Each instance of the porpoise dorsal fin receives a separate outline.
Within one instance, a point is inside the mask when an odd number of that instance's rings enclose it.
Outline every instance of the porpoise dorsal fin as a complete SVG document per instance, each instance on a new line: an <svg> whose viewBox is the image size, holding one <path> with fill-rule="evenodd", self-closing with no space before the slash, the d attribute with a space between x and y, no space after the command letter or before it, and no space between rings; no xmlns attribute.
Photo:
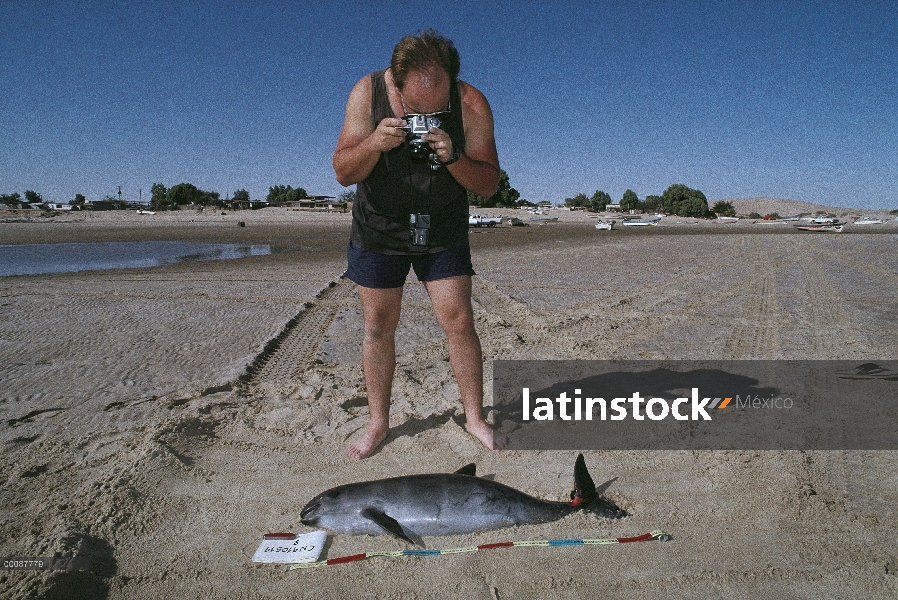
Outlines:
<svg viewBox="0 0 898 600"><path fill-rule="evenodd" d="M590 501L597 497L597 491L594 482L587 469L583 455L579 454L576 460L574 472L575 488L580 491L581 496L584 501Z"/></svg>
<svg viewBox="0 0 898 600"><path fill-rule="evenodd" d="M367 507L360 512L361 516L372 521L377 525L386 533L403 540L413 545L417 545L403 530L400 524L396 520L380 510L372 507Z"/></svg>
<svg viewBox="0 0 898 600"><path fill-rule="evenodd" d="M464 466L454 472L454 474L465 475L476 477L476 463L471 463Z"/></svg>

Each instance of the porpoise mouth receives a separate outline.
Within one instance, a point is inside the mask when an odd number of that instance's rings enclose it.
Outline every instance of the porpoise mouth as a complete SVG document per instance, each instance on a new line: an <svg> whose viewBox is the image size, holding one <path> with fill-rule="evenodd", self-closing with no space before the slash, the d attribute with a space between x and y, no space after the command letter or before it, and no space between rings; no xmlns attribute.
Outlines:
<svg viewBox="0 0 898 600"><path fill-rule="evenodd" d="M301 523L308 525L313 525L317 522L317 518L316 514L321 505L320 502L310 502L301 512Z"/></svg>

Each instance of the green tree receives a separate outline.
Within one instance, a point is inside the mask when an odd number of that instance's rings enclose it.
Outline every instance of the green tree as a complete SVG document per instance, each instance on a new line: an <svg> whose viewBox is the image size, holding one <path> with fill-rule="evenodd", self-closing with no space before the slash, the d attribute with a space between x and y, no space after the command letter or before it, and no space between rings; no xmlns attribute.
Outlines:
<svg viewBox="0 0 898 600"><path fill-rule="evenodd" d="M0 195L0 203L8 205L19 205L22 201L21 195L17 192L12 192L14 193L8 194Z"/></svg>
<svg viewBox="0 0 898 600"><path fill-rule="evenodd" d="M605 208L611 201L610 195L605 192L600 190L596 190L589 200L589 210L592 212L600 212L605 210Z"/></svg>
<svg viewBox="0 0 898 600"><path fill-rule="evenodd" d="M206 206L206 205L210 205L219 206L223 204L220 198L220 193L213 191L204 191L200 190L201 194L199 204Z"/></svg>
<svg viewBox="0 0 898 600"><path fill-rule="evenodd" d="M637 194L628 188L624 193L621 200L620 205L622 210L627 211L636 209L638 207L639 201Z"/></svg>
<svg viewBox="0 0 898 600"><path fill-rule="evenodd" d="M500 169L500 177L497 187L497 191L491 199L494 200L494 206L510 207L515 206L520 197L520 193L510 185L510 180L506 171Z"/></svg>
<svg viewBox="0 0 898 600"><path fill-rule="evenodd" d="M654 195L646 196L645 202L645 206L647 210L654 210L662 208L662 200L661 196Z"/></svg>
<svg viewBox="0 0 898 600"><path fill-rule="evenodd" d="M194 185L189 183L181 183L171 187L168 191L168 197L173 205L182 206L193 204L203 204L203 192Z"/></svg>
<svg viewBox="0 0 898 600"><path fill-rule="evenodd" d="M719 216L736 217L736 210L731 202L723 201L717 201L711 208L711 212L712 212Z"/></svg>
<svg viewBox="0 0 898 600"><path fill-rule="evenodd" d="M294 188L290 186L277 185L270 187L268 195L266 199L269 204L276 205L288 202L294 202L308 197L306 190L300 187Z"/></svg>
<svg viewBox="0 0 898 600"><path fill-rule="evenodd" d="M80 193L75 195L75 198L69 202L69 204L80 209L82 209L86 203L86 197Z"/></svg>
<svg viewBox="0 0 898 600"><path fill-rule="evenodd" d="M661 201L663 210L668 213L680 216L705 217L708 213L708 206L706 196L700 191L689 188L683 184L673 184L661 195Z"/></svg>
<svg viewBox="0 0 898 600"><path fill-rule="evenodd" d="M169 210L173 208L173 205L168 196L168 190L165 185L158 183L154 183L151 188L151 197L150 206L152 210Z"/></svg>
<svg viewBox="0 0 898 600"><path fill-rule="evenodd" d="M266 201L271 204L276 204L279 198L286 193L288 188L287 186L276 185L269 188L269 192L266 198Z"/></svg>
<svg viewBox="0 0 898 600"><path fill-rule="evenodd" d="M511 187L509 177L506 171L500 169L500 176L496 193L492 196L488 198L484 198L472 192L468 191L468 203L473 206L482 207L511 207L516 206L521 194L515 188Z"/></svg>
<svg viewBox="0 0 898 600"><path fill-rule="evenodd" d="M25 198L26 202L33 204L38 204L43 202L41 195L36 192L32 190L26 190L25 194Z"/></svg>
<svg viewBox="0 0 898 600"><path fill-rule="evenodd" d="M565 198L564 205L569 208L578 208L587 206L589 200L585 194L581 192L577 194L571 198Z"/></svg>
<svg viewBox="0 0 898 600"><path fill-rule="evenodd" d="M246 203L250 202L250 196L249 192L244 189L239 189L234 192L233 196L232 201L236 203Z"/></svg>

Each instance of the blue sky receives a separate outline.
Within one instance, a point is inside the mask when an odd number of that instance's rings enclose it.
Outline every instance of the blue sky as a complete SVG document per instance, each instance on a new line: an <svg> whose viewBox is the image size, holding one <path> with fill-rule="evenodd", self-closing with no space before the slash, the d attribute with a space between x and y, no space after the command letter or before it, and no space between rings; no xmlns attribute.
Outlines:
<svg viewBox="0 0 898 600"><path fill-rule="evenodd" d="M560 202L578 192L606 191L617 200L628 187L644 198L678 182L703 191L710 199L767 196L863 208L898 208L898 4L891 2L442 2L47 2L2 0L0 10L0 194L33 189L49 200L66 202L79 193L96 200L121 189L126 198L147 197L151 184L189 182L225 197L242 188L263 199L271 185L299 185L314 194L340 194L330 163L349 89L361 76L387 65L394 45L403 36L431 26L455 41L462 58L461 77L486 93L494 112L500 161L524 199Z"/></svg>

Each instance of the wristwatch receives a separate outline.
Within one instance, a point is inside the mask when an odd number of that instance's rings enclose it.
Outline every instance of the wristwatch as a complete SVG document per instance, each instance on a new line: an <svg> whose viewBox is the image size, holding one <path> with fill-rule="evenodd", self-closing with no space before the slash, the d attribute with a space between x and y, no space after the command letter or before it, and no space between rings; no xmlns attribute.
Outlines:
<svg viewBox="0 0 898 600"><path fill-rule="evenodd" d="M460 157L460 153L458 149L454 149L453 152L452 158L450 160L440 163L444 166L447 166L452 164L458 161Z"/></svg>

